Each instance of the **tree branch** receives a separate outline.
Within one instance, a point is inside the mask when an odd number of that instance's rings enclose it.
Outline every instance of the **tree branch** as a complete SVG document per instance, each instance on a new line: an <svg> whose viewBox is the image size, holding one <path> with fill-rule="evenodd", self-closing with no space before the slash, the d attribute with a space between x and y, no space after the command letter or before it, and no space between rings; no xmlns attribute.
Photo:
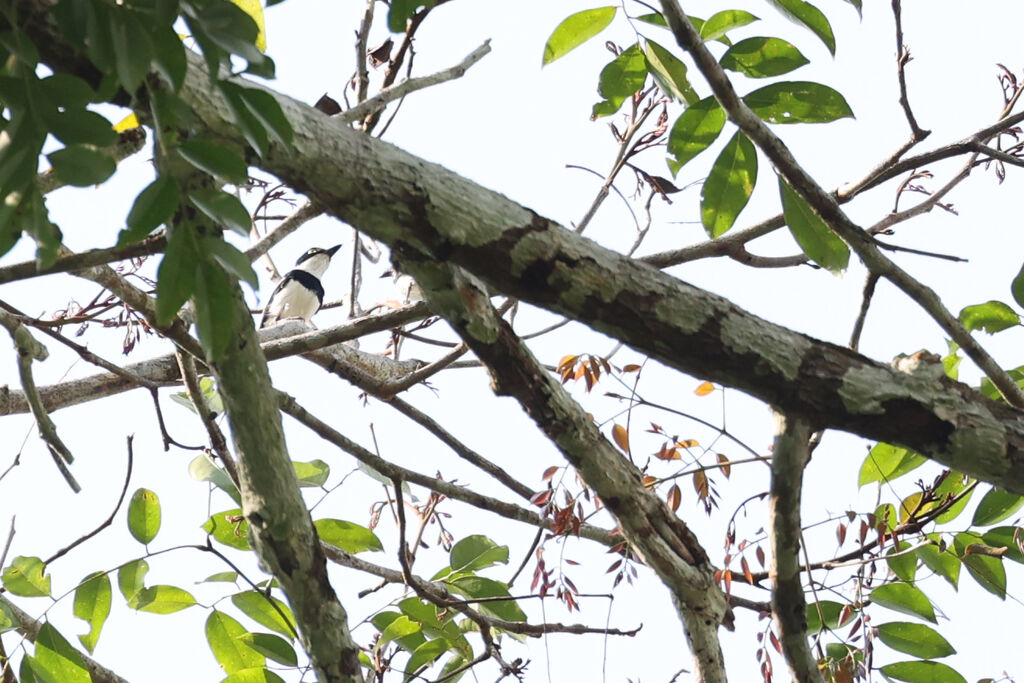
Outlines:
<svg viewBox="0 0 1024 683"><path fill-rule="evenodd" d="M801 539L800 504L804 469L810 458L809 440L812 432L810 424L802 418L776 412L776 435L772 461L772 477L769 516L771 559L769 574L772 580L772 612L780 631L782 648L794 680L800 683L817 683L823 680L808 643L806 610L799 559Z"/></svg>

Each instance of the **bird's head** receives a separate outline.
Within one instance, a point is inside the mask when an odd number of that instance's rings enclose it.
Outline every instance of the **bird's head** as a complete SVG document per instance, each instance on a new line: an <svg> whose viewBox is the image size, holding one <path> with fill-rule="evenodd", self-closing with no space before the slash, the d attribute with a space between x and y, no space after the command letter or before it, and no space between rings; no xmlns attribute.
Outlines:
<svg viewBox="0 0 1024 683"><path fill-rule="evenodd" d="M340 249L342 245L337 245L327 249L317 247L309 249L296 261L295 270L302 270L310 273L317 277L321 277L328 267L332 256Z"/></svg>

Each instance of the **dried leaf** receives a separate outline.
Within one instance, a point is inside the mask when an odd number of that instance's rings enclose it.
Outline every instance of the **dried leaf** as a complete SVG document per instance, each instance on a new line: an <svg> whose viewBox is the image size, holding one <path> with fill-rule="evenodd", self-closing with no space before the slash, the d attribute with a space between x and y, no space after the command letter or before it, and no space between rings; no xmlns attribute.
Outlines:
<svg viewBox="0 0 1024 683"><path fill-rule="evenodd" d="M726 478L729 478L731 473L731 464L729 458L723 454L720 453L716 454L717 461L720 466L720 469Z"/></svg>
<svg viewBox="0 0 1024 683"><path fill-rule="evenodd" d="M613 439L623 452L628 454L630 453L628 432L625 427L615 423L612 430Z"/></svg>
<svg viewBox="0 0 1024 683"><path fill-rule="evenodd" d="M678 486L674 484L669 490L667 497L667 502L671 510L674 512L678 510L681 500L681 492Z"/></svg>
<svg viewBox="0 0 1024 683"><path fill-rule="evenodd" d="M547 481L551 479L561 468L557 466L551 466L545 470L542 476L542 481Z"/></svg>
<svg viewBox="0 0 1024 683"><path fill-rule="evenodd" d="M704 396L708 395L713 392L715 388L711 382L704 381L696 389L694 393L698 396Z"/></svg>

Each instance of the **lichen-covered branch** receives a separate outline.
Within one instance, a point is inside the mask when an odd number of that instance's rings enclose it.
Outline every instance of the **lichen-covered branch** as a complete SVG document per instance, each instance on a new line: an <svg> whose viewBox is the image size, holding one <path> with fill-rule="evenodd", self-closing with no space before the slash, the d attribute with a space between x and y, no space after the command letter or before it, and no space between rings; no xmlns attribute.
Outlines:
<svg viewBox="0 0 1024 683"><path fill-rule="evenodd" d="M772 582L772 612L780 631L783 652L794 680L800 683L819 683L823 680L808 642L806 609L799 558L801 543L800 505L804 470L810 457L809 441L813 430L805 419L776 412L776 433L772 461L772 475L769 511L769 537L771 548L771 565L768 572Z"/></svg>
<svg viewBox="0 0 1024 683"><path fill-rule="evenodd" d="M477 279L465 276L456 269L428 260L419 261L402 252L403 264L420 284L432 309L443 315L491 372L495 394L512 396L600 498L607 510L614 515L624 536L671 592L689 641L699 680L707 683L726 680L718 634L720 624L731 628L733 615L713 577L713 569L704 550L688 526L642 484L641 474L600 432L593 421L550 373L545 370L492 306L485 288Z"/></svg>

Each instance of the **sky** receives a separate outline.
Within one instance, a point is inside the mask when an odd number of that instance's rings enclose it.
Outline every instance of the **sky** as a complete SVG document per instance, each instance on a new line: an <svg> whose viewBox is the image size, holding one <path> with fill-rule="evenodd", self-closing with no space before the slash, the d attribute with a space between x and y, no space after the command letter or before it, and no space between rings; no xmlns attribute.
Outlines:
<svg viewBox="0 0 1024 683"><path fill-rule="evenodd" d="M490 3L451 2L437 9L418 36L415 69L418 76L450 67L488 38L494 50L462 78L410 96L384 138L567 225L583 216L601 181L566 164L605 171L616 153L606 121L589 122L599 70L609 59L603 40L628 45L637 39L621 16L605 35L541 70L543 42L562 18L596 3L529 1L498 7ZM17 512L11 555L49 555L107 517L124 481L126 435L135 433L136 462L130 490L143 485L160 493L165 524L151 549L205 541L197 525L231 503L187 477L188 452L161 450L148 397L139 391L55 413L60 432L78 456L74 471L85 489L75 497L67 491L25 416L5 417L0 428L0 471L22 450L21 466L0 482L0 535ZM896 101L891 12L887 3L866 3L862 20L848 3L821 2L837 34L835 59L813 35L777 17L767 2L741 5L764 19L735 35L779 35L796 44L812 62L792 77L826 83L844 93L857 117L824 126L794 126L776 129L804 166L828 189L856 179L896 148L909 134ZM1021 75L1024 53L1017 34L1024 9L1011 2L905 2L903 31L913 59L906 70L911 101L922 126L934 132L921 151L957 140L992 122L1003 104L996 78L998 62ZM532 660L527 680L666 681L691 662L681 652L682 631L656 578L642 571L638 587L620 585L613 598L585 598L583 615L568 615L551 600L528 608L532 617L629 627L644 624L636 639L554 636L508 649ZM899 228L893 242L963 256L966 265L900 254L895 260L940 293L950 310L992 299L1009 300L1009 282L1022 264L1015 168L1001 188L992 173L977 172L952 195L959 214L937 211ZM724 295L763 318L845 345L860 301L864 270L855 263L840 277L802 267L779 271L752 270L718 258L669 269L677 277ZM290 0L267 10L267 49L278 65L274 88L311 104L326 92L338 100L352 69L352 39L363 3ZM434 378L434 391L415 387L407 397L530 486L541 487L540 473L560 458L510 399L493 399L481 370L455 370ZM386 408L293 359L272 364L276 383L349 436L406 466L463 480L485 492L498 493L496 484L461 468L454 457ZM201 628L208 612L197 608L166 617L130 612L116 597L95 657L132 681L220 680ZM965 577L957 594L932 578L927 591L948 618L937 627L960 652L946 661L970 679L1024 671L1013 655L1019 635L1001 624L1022 615L1015 596L1003 604ZM47 201L72 250L113 242L134 196L153 176L145 151L99 189L62 189ZM697 379L650 365L640 386L648 398L726 425L759 452L771 443L771 416L765 407L733 391L696 398ZM847 435L829 433L808 469L804 521L874 507L877 492L856 489L856 474L869 443ZM922 348L944 350L941 331L906 298L883 283L875 298L860 350L881 361ZM681 513L718 563L723 525L742 498L767 487L767 467L738 466L731 482L719 479L722 512L706 520L686 486ZM122 512L112 527L53 566L55 595L70 589L90 570L119 563L143 552L126 534ZM654 206L655 227L639 253L649 253L703 241L696 187ZM0 296L29 312L43 314L92 297L94 286L63 276L7 285ZM209 606L221 587L190 584L225 568L198 551L180 550L152 559L148 583L177 583ZM317 506L317 513L364 523L382 490L361 474L352 474ZM612 584L603 571L613 558L578 541L548 548L548 562L560 554L581 564L568 571L584 593L607 594ZM565 353L609 353L614 343L573 324L560 334L532 343L541 361L554 364ZM348 228L321 217L281 243L273 253L280 269L311 246L329 246L349 238ZM755 680L756 618L742 613L737 634L722 634L732 680ZM586 234L610 247L626 250L635 237L629 212L611 196ZM285 418L293 459L331 461L333 486L354 466ZM354 626L390 600L383 592L357 601L353 594L374 582L339 570L337 582ZM770 167L762 158L758 189L736 226L750 225L779 211ZM848 205L852 218L870 224L892 209L893 183ZM94 371L48 343L53 357L37 369L40 384ZM571 389L606 428L624 420L619 404L596 394L621 388L611 384L588 396L576 385ZM487 515L486 534L512 546L512 566L521 561L531 534ZM982 339L1005 367L1022 365L1020 328ZM171 433L191 444L204 439L190 413L166 399L162 406ZM110 359L119 359L120 333L92 326L81 340ZM482 516L453 505L448 527L457 537L480 532ZM388 298L382 263L371 268L361 303L367 308ZM674 433L708 443L712 435L679 418L646 414ZM49 611L67 637L85 630L65 597ZM751 245L756 254L795 254L792 239L780 232ZM765 510L756 508L738 518L741 537L755 537ZM336 264L324 277L329 299L347 285L345 268ZM704 176L714 155L707 154L685 168L677 186ZM530 332L557 318L525 309L516 328ZM834 527L808 533L811 546L832 553ZM149 338L127 361L164 353L167 347ZM0 260L0 266L32 257L25 241ZM708 17L720 4L695 2L683 4L690 14ZM0 366L0 384L18 384L12 357ZM656 150L643 156L649 172L668 175ZM1009 593L1020 597L1023 572L1010 565ZM437 349L409 343L405 356L431 358ZM634 450L657 451L658 439L637 434ZM937 187L959 164L931 166ZM321 329L344 319L336 309L316 317ZM427 553L420 573L429 574L443 559ZM620 365L643 360L626 349L612 359ZM378 530L388 548L394 527L385 520ZM963 380L976 384L979 372L965 361ZM901 658L880 646L876 665ZM383 349L384 338L364 340L363 349ZM671 46L669 34L652 29L649 37ZM736 446L718 445L731 458L743 454ZM39 599L18 601L29 610L41 610ZM625 174L618 185L628 197L633 187ZM377 554L368 560L393 565L393 557ZM775 657L777 680L785 680L781 658ZM453 339L436 325L431 333ZM928 482L937 467L919 475Z"/></svg>

